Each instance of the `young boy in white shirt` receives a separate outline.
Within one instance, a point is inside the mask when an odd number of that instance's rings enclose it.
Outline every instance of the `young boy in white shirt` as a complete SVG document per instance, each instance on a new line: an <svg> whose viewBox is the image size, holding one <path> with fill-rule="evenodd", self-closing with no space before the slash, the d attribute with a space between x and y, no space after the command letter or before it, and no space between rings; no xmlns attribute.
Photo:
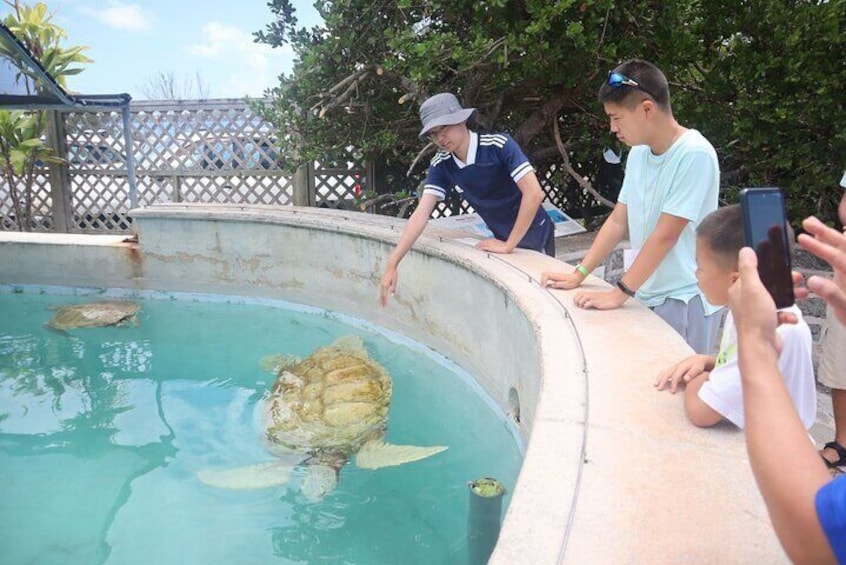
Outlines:
<svg viewBox="0 0 846 565"><path fill-rule="evenodd" d="M718 355L693 355L668 368L657 377L655 385L659 391L667 388L674 394L684 383L685 410L691 422L700 427L712 426L725 419L739 427L744 428L743 398L737 351L737 333L731 312L726 317ZM740 205L722 207L707 216L696 229L696 279L707 300L714 305L727 305L730 286L739 278L738 253L745 244ZM794 305L786 310L795 315L799 322L794 325L781 325L777 330L783 344L778 364L789 394L806 429L812 426L816 418L816 391L812 361L812 340L810 330L798 306Z"/></svg>

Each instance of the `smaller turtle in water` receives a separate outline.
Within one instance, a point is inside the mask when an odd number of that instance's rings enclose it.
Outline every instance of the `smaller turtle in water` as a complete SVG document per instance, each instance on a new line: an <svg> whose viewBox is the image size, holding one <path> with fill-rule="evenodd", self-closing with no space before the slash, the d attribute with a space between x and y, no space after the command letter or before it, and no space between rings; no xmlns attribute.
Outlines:
<svg viewBox="0 0 846 565"><path fill-rule="evenodd" d="M49 328L61 331L78 328L118 325L126 321L137 324L136 314L141 310L139 305L129 301L116 300L112 301L100 301L50 308L57 312L46 324Z"/></svg>
<svg viewBox="0 0 846 565"><path fill-rule="evenodd" d="M272 454L281 460L239 468L201 471L198 476L202 482L216 487L236 489L254 489L281 485L287 482L294 467L303 466L307 473L300 488L308 500L316 501L334 490L341 468L355 456L356 467L374 469L417 461L447 450L445 446L418 447L386 444L384 439L392 393L392 381L387 371L370 357L360 337L348 336L316 350L304 360L289 357L273 356L262 361L265 366L272 364L278 371L278 377L262 408L264 436Z"/></svg>

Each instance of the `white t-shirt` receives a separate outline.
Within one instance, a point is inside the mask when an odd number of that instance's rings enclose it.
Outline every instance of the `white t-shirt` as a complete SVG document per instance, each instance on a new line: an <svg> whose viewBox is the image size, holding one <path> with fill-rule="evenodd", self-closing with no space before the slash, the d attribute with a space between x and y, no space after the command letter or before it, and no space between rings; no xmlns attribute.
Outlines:
<svg viewBox="0 0 846 565"><path fill-rule="evenodd" d="M777 330L783 343L783 349L779 357L778 366L789 394L803 424L808 429L815 423L817 410L816 391L812 360L812 339L810 329L804 320L800 309L795 305L785 310L796 315L799 320L798 324L782 324ZM737 355L737 331L730 311L726 318L717 361L707 380L697 394L702 401L740 428L744 427L744 419L742 387Z"/></svg>

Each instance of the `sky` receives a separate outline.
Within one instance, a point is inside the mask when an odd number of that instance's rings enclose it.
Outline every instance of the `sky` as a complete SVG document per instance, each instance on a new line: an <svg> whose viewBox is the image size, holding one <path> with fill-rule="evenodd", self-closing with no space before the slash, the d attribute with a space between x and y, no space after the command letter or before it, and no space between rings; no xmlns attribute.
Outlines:
<svg viewBox="0 0 846 565"><path fill-rule="evenodd" d="M144 85L161 73L171 73L180 85L191 83L199 76L210 98L227 98L260 97L266 88L278 85L278 75L292 71L294 54L290 47L274 48L253 42L253 32L264 29L274 18L265 0L64 0L43 0L49 10L54 13L54 22L65 30L68 36L63 46L89 46L85 54L94 61L79 75L68 77L68 90L83 94L105 94L128 93L136 100L145 100ZM310 27L321 21L311 0L294 0L298 25ZM4 3L0 6L0 14L4 18L12 9ZM36 0L23 0L31 6Z"/></svg>

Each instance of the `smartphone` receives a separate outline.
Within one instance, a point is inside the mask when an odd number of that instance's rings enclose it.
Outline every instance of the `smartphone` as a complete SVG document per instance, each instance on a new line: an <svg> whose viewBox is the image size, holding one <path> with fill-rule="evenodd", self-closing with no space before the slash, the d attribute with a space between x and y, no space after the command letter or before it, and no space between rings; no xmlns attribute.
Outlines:
<svg viewBox="0 0 846 565"><path fill-rule="evenodd" d="M758 270L760 278L772 297L777 308L785 308L793 305L795 301L791 271L789 232L785 209L785 200L781 189L773 187L749 188L741 190L740 197L745 235L746 245L754 249L758 258Z"/></svg>

